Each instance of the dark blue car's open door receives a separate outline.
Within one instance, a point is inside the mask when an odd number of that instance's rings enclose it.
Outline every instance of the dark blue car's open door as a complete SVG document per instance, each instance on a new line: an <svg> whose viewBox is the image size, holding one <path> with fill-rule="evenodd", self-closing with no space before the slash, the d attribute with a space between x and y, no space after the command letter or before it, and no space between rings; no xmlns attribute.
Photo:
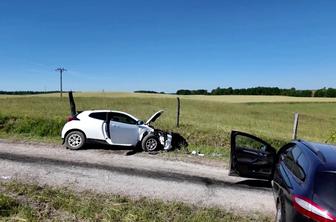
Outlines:
<svg viewBox="0 0 336 222"><path fill-rule="evenodd" d="M229 176L236 176L260 179L264 179L271 180L273 175L275 164L276 154L276 150L270 145L259 138L249 134L242 132L232 131L231 136L231 146L230 165L230 169Z"/></svg>

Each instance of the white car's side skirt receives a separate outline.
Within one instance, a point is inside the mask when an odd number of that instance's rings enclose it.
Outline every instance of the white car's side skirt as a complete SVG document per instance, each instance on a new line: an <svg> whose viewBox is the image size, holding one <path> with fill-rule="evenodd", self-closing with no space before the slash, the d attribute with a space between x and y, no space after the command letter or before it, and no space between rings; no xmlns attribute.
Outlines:
<svg viewBox="0 0 336 222"><path fill-rule="evenodd" d="M106 138L106 142L111 145L122 146L134 146L131 144L121 144L113 143L111 139L110 138Z"/></svg>

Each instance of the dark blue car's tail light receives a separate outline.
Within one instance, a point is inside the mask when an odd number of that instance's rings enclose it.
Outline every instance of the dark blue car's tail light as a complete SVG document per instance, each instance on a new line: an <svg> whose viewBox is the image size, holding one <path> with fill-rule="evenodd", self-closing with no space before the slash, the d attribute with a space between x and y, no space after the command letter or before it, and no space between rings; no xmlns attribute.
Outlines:
<svg viewBox="0 0 336 222"><path fill-rule="evenodd" d="M329 212L311 200L305 197L303 197L299 195L293 195L292 198L292 203L294 208L301 214L318 222L332 222L336 221L336 217L335 217Z"/></svg>

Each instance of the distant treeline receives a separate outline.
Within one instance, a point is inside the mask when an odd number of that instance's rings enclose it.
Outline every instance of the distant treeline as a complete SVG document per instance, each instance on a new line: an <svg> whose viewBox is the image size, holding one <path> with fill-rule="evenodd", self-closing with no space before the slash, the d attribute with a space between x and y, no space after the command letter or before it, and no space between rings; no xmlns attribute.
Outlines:
<svg viewBox="0 0 336 222"><path fill-rule="evenodd" d="M25 95L40 94L56 93L60 92L58 91L0 91L0 94L5 95Z"/></svg>
<svg viewBox="0 0 336 222"><path fill-rule="evenodd" d="M279 95L283 96L306 97L336 97L336 89L332 88L324 88L317 90L298 90L294 88L287 89L275 87L257 87L249 88L233 89L232 87L226 88L222 88L218 87L218 88L211 90L210 92L204 89L192 90L185 89L181 89L176 92L177 95Z"/></svg>
<svg viewBox="0 0 336 222"><path fill-rule="evenodd" d="M137 90L139 91L134 91L134 93L144 93L159 94L165 94L165 92L160 92L145 90Z"/></svg>

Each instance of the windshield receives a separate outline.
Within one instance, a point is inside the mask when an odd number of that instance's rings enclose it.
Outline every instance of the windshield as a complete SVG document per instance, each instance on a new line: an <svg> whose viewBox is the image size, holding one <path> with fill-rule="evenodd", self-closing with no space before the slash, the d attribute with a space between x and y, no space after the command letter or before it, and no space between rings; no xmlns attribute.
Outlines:
<svg viewBox="0 0 336 222"><path fill-rule="evenodd" d="M336 171L332 171L334 172L322 172L318 173L315 180L314 195L314 199L316 203L334 212L335 214L336 208Z"/></svg>

